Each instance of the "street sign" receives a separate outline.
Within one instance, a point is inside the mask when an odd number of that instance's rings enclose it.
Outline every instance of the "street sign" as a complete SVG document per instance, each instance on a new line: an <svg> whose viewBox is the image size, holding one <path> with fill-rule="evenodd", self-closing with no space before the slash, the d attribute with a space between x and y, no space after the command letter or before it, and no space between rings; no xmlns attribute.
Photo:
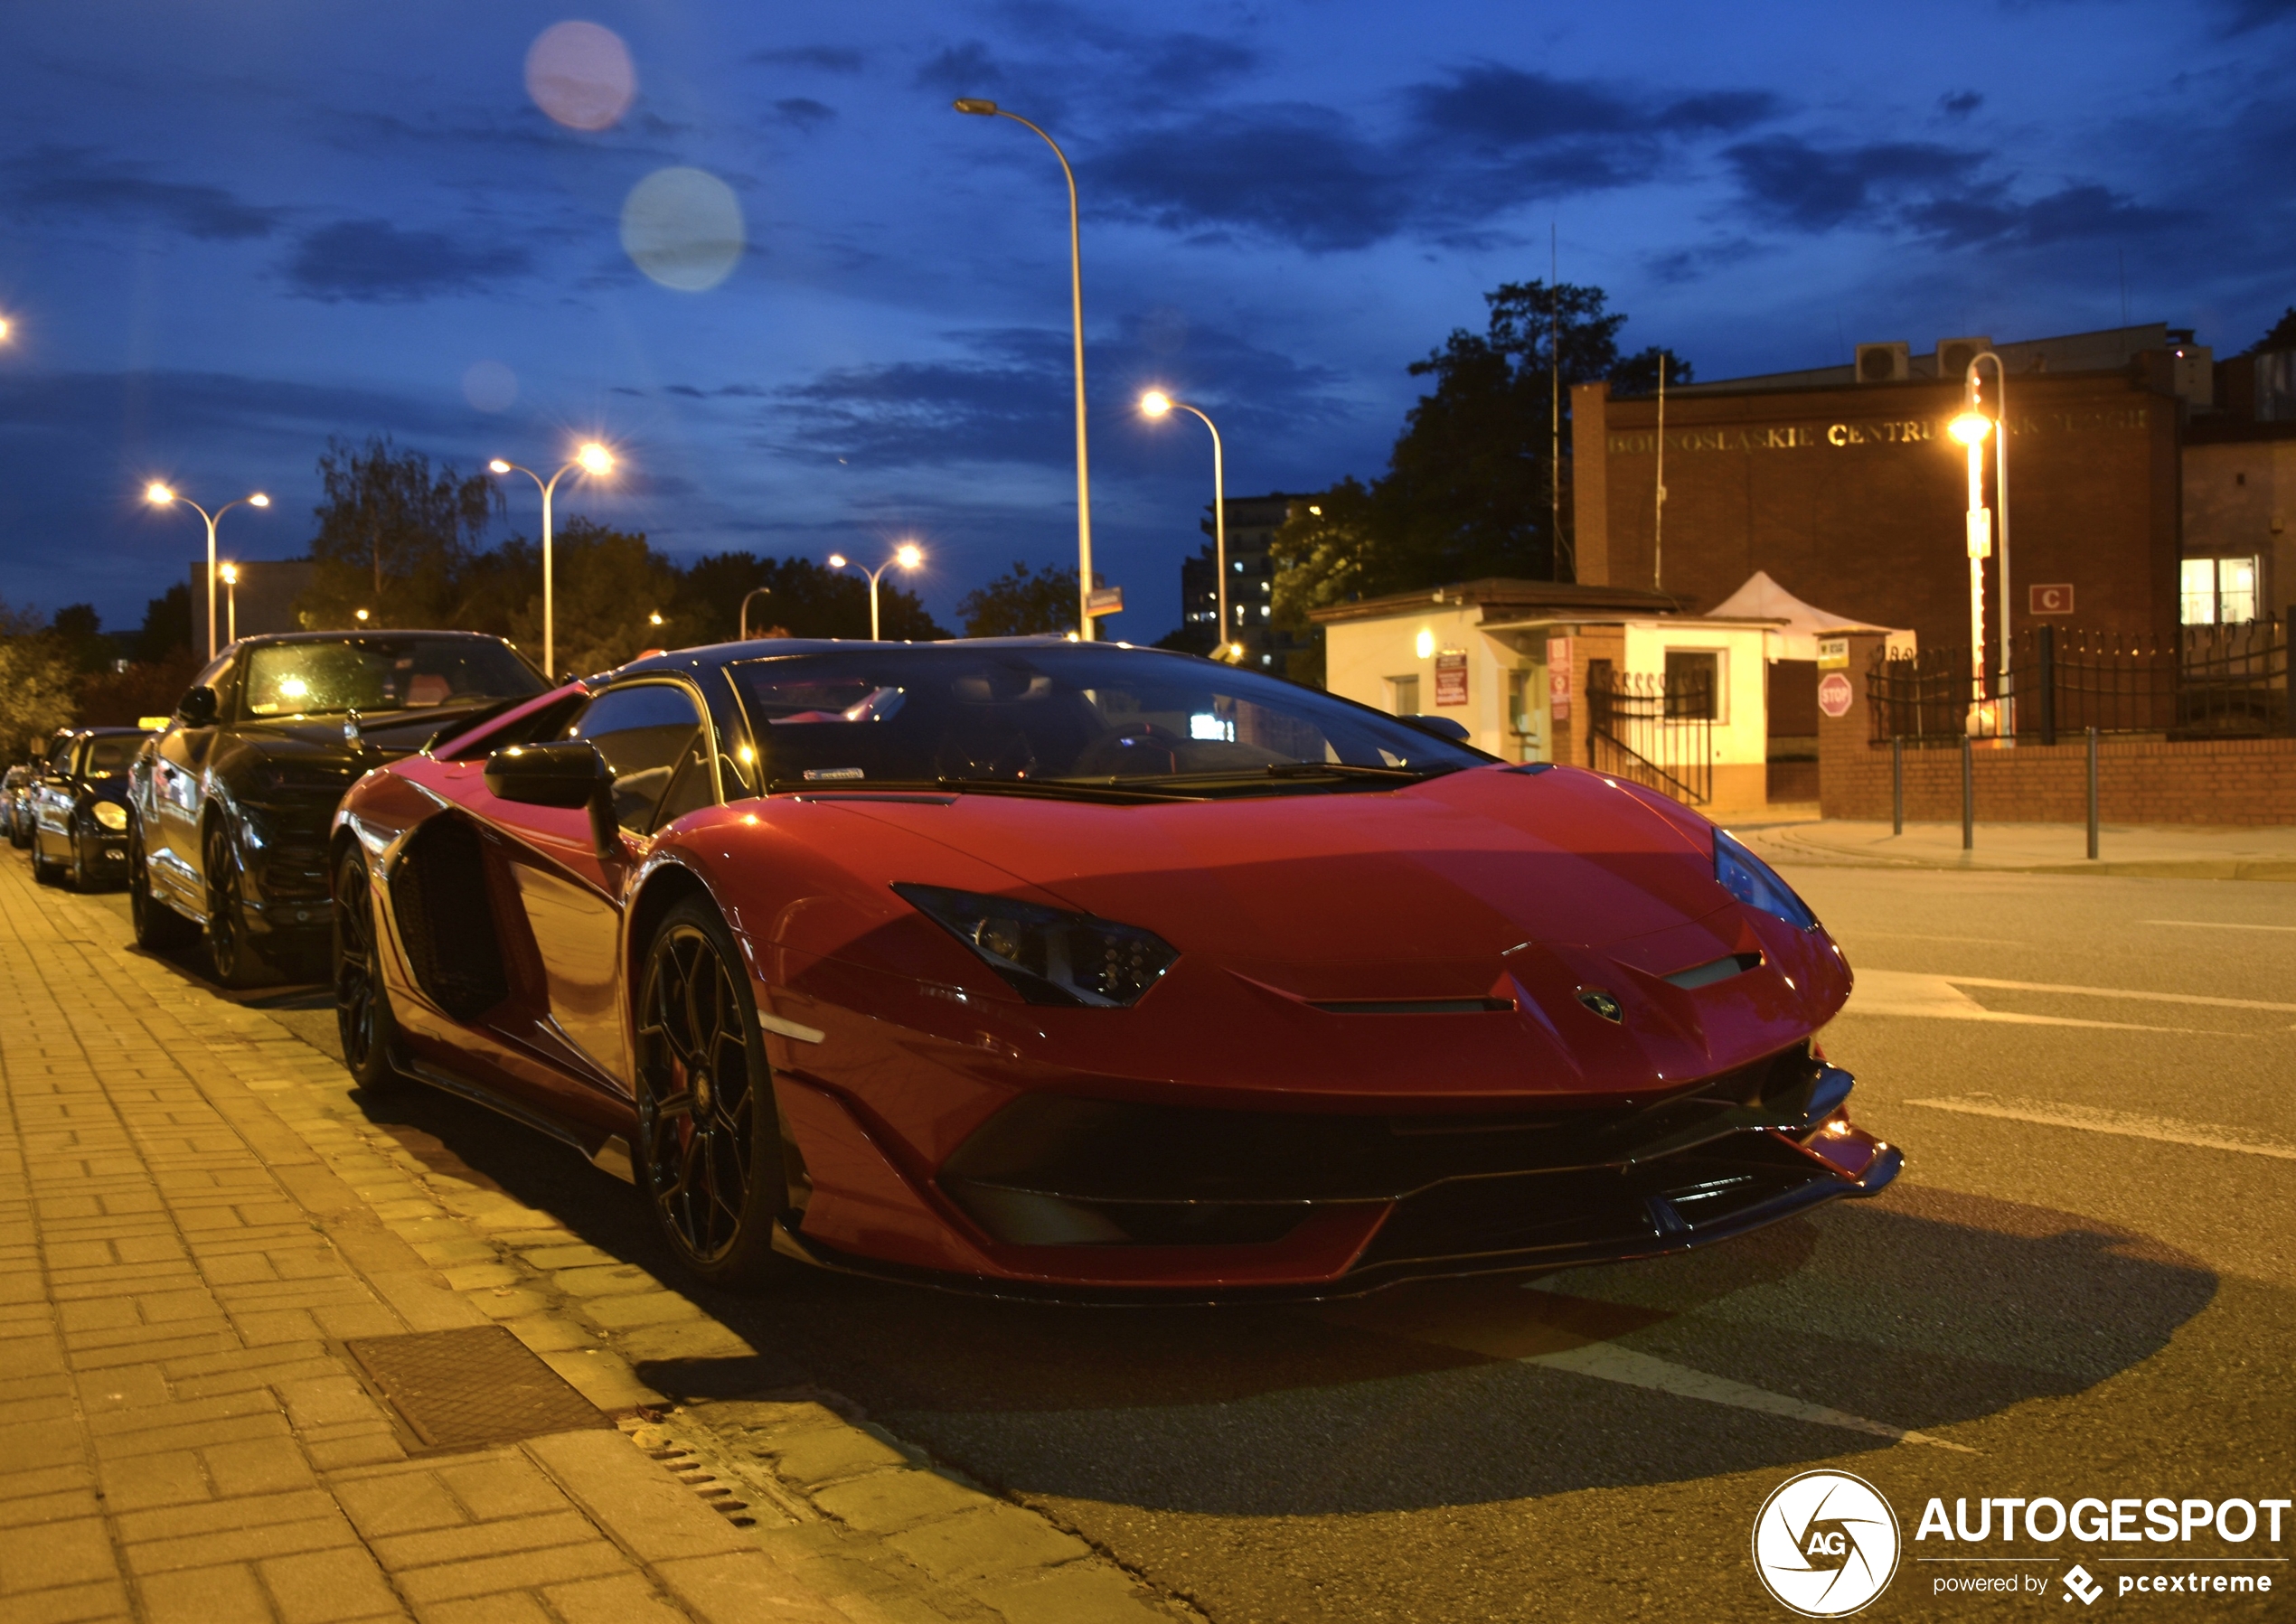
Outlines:
<svg viewBox="0 0 2296 1624"><path fill-rule="evenodd" d="M1846 669L1849 662L1849 645L1848 637L1821 637L1817 643L1817 668L1821 671Z"/></svg>
<svg viewBox="0 0 2296 1624"><path fill-rule="evenodd" d="M1435 702L1438 707L1463 707L1469 703L1467 655L1464 650L1444 650L1437 652L1435 662Z"/></svg>
<svg viewBox="0 0 2296 1624"><path fill-rule="evenodd" d="M1854 703L1855 694L1850 680L1840 671L1830 671L1820 681L1818 690L1818 700L1821 710L1830 718L1840 719L1848 714Z"/></svg>
<svg viewBox="0 0 2296 1624"><path fill-rule="evenodd" d="M2028 613L2037 615L2071 615L2075 610L2075 587L2072 584L2028 585Z"/></svg>
<svg viewBox="0 0 2296 1624"><path fill-rule="evenodd" d="M1558 722L1569 720L1571 714L1572 690L1572 640L1567 637L1550 637L1547 642L1550 718Z"/></svg>
<svg viewBox="0 0 2296 1624"><path fill-rule="evenodd" d="M1088 615L1096 617L1123 612L1123 589L1119 587L1095 587L1088 595L1087 600L1087 612Z"/></svg>

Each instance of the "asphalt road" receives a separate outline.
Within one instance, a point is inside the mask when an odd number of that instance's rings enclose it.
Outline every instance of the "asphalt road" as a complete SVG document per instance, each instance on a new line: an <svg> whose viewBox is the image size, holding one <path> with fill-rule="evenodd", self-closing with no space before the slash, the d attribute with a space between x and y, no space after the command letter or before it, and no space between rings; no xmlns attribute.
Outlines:
<svg viewBox="0 0 2296 1624"><path fill-rule="evenodd" d="M2058 1579L2077 1555L2109 1586L2101 1606L2208 1619L2296 1613L2296 1570L2252 1559L2296 1552L2296 1517L2282 1542L2108 1547L1987 1545L2029 1560L1980 1568L1934 1560L1962 1547L1910 1540L1929 1497L2288 1497L2296 1480L2296 887L2270 884L1807 868L1790 874L1849 950L1860 989L1823 1042L1857 1075L1858 1119L1906 1148L1908 1170L1892 1189L1691 1257L1547 1278L1406 1288L1346 1305L1236 1310L1057 1310L998 1304L808 1275L762 1299L701 1298L758 1356L641 1369L662 1391L704 1399L808 1384L836 1392L960 1470L1050 1514L1219 1622L1787 1617L1755 1582L1749 1534L1764 1497L1797 1471L1832 1466L1871 1480L1895 1506L1908 1541L1896 1580L1864 1618L1993 1617L2009 1606L2064 1607ZM633 1263L669 1267L627 1194L550 1145L456 1101L419 1095L396 1131L438 1166L495 1182ZM2274 1574L2272 1598L2116 1596L2119 1575L2186 1570L2205 1557L2208 1572ZM2044 1589L2018 1599L1936 1594L1941 1575L2029 1573ZM318 1044L332 1044L332 1019L317 996L283 995L275 1014Z"/></svg>

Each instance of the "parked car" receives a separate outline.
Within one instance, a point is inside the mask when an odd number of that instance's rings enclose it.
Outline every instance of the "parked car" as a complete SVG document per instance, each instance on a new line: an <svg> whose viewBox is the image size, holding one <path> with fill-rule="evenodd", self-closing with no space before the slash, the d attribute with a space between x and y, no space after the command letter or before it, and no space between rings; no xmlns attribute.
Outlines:
<svg viewBox="0 0 2296 1624"><path fill-rule="evenodd" d="M324 965L329 935L327 841L331 817L344 790L365 771L419 749L441 727L540 693L547 686L529 663L503 640L466 632L300 633L241 639L203 670L136 770L130 793L129 892L136 941L155 950L187 945L204 927L217 976L231 986L261 979L267 960L281 970Z"/></svg>
<svg viewBox="0 0 2296 1624"><path fill-rule="evenodd" d="M751 1282L789 1261L1011 1295L1165 1300L1356 1293L1410 1277L1557 1267L1678 1252L1887 1184L1903 1157L1848 1121L1849 1079L1811 1045L1851 985L1842 953L1783 879L1708 821L1656 793L1578 769L1504 765L1422 725L1241 670L1161 651L1012 639L913 646L776 641L658 654L472 726L361 780L334 821L334 981L345 1060L366 1087L412 1078L488 1101L634 1180L676 1255L704 1280Z"/></svg>
<svg viewBox="0 0 2296 1624"><path fill-rule="evenodd" d="M129 766L149 736L136 728L100 728L66 730L55 736L41 773L29 783L30 857L34 878L46 885L67 876L75 889L88 889L125 878L127 819L127 796Z"/></svg>
<svg viewBox="0 0 2296 1624"><path fill-rule="evenodd" d="M37 772L32 764L26 763L9 767L4 776L0 776L0 821L5 821L10 844L20 850L30 846L30 784Z"/></svg>

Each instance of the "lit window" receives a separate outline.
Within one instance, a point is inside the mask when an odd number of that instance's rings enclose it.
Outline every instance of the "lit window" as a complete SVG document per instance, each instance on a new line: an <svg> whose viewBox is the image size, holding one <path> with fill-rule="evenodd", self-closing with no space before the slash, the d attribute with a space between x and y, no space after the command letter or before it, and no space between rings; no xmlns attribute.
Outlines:
<svg viewBox="0 0 2296 1624"><path fill-rule="evenodd" d="M2188 559L2180 562L2180 621L2187 625L2253 622L2257 613L2259 559L2250 557Z"/></svg>
<svg viewBox="0 0 2296 1624"><path fill-rule="evenodd" d="M1668 649L1665 652L1665 711L1670 719L1719 720L1720 656L1717 652Z"/></svg>
<svg viewBox="0 0 2296 1624"><path fill-rule="evenodd" d="M1235 738L1235 723L1210 713L1197 713L1190 716L1190 737L1196 740L1233 742Z"/></svg>

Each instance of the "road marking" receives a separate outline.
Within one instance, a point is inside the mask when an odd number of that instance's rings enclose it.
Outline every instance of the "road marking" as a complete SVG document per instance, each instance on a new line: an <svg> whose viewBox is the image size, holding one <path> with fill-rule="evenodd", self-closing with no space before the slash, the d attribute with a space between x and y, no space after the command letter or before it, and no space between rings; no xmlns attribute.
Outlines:
<svg viewBox="0 0 2296 1624"><path fill-rule="evenodd" d="M1921 1444L1973 1455L1979 1451L1948 1441L1806 1402L1704 1372L1607 1342L1597 1342L1577 1347L1524 1357L1522 1363L1809 1423L1852 1431L1899 1442Z"/></svg>
<svg viewBox="0 0 2296 1624"><path fill-rule="evenodd" d="M2143 925L2269 932L2289 934L2296 934L2296 925L2282 925L2177 920L2143 920L2137 922Z"/></svg>
<svg viewBox="0 0 2296 1624"><path fill-rule="evenodd" d="M1967 1094L1940 1098L1910 1099L1905 1103L1972 1115L2016 1121L2287 1160L2296 1160L2296 1149L2267 1134L2220 1125L2190 1122L2094 1107L2041 1101L2004 1102L1990 1094Z"/></svg>
<svg viewBox="0 0 2296 1624"><path fill-rule="evenodd" d="M2036 944L2025 939L2005 939L1936 934L1872 930L1861 930L1850 934L1859 937L1880 937L1895 939L1941 941L2003 945L2031 946Z"/></svg>
<svg viewBox="0 0 2296 1624"><path fill-rule="evenodd" d="M1859 970L1848 1008L1852 1013L1914 1016L2104 1029L2178 1032L2204 1030L1989 1010L1961 989L1997 989L2204 1008L2233 1009L2296 1014L2296 1004L2134 990L2031 982L1992 978L1881 970Z"/></svg>

